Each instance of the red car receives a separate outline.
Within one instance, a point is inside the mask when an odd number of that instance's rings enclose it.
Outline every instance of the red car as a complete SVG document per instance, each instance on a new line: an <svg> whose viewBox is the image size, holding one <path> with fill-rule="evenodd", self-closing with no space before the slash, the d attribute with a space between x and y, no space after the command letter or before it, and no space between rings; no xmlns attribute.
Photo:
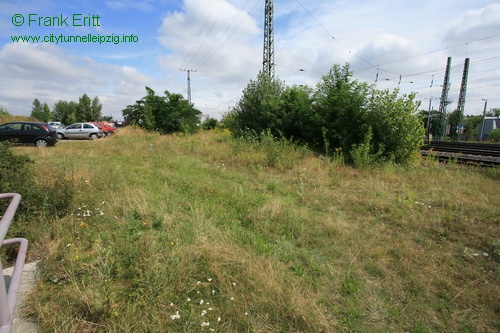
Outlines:
<svg viewBox="0 0 500 333"><path fill-rule="evenodd" d="M101 128L105 136L108 136L112 134L116 131L116 128L114 127L112 127L107 124L103 122L93 122L93 124L94 124L100 128Z"/></svg>

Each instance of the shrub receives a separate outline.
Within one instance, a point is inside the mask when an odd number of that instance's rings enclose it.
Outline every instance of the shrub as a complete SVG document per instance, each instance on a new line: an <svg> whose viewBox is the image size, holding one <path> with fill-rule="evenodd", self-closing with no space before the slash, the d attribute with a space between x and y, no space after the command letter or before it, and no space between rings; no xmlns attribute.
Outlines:
<svg viewBox="0 0 500 333"><path fill-rule="evenodd" d="M16 216L22 219L35 219L38 217L48 218L49 217L60 217L66 215L69 210L69 206L76 191L71 181L66 179L64 175L48 174L46 176L51 178L43 182L35 180L34 169L33 171L34 162L27 156L14 154L11 150L9 143L2 142L0 145L0 178L0 193L19 193L22 197ZM8 204L4 202L3 205Z"/></svg>

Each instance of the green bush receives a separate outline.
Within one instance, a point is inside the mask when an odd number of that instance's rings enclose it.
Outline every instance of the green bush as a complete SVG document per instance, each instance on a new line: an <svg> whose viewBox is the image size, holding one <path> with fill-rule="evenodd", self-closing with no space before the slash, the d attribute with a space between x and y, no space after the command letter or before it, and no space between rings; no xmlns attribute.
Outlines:
<svg viewBox="0 0 500 333"><path fill-rule="evenodd" d="M65 178L64 175L52 175L52 179L42 183L35 179L34 170L34 163L28 156L22 155L17 155L13 153L8 143L2 142L0 145L0 178L0 193L19 193L22 197L16 216L21 219L35 219L39 217L45 218L56 217L61 217L67 214L76 191L71 181ZM2 200L5 202L0 202L2 209L5 209L8 204L7 200Z"/></svg>
<svg viewBox="0 0 500 333"><path fill-rule="evenodd" d="M330 155L330 151L343 151L347 162L360 166L389 162L403 165L411 163L418 154L418 150L423 142L424 134L424 127L416 114L419 104L414 101L414 95L400 95L398 90L392 91L379 91L367 83L351 80L352 74L347 64L343 67L335 65L329 73L323 76L315 91L303 86L285 87L282 82L260 73L256 81L251 81L246 88L240 101L224 122L235 136L243 136L250 131L257 133L267 132L274 137L283 137L290 141L306 145L318 152Z"/></svg>
<svg viewBox="0 0 500 333"><path fill-rule="evenodd" d="M488 136L488 140L496 142L500 142L500 129L493 129L493 130L489 132Z"/></svg>

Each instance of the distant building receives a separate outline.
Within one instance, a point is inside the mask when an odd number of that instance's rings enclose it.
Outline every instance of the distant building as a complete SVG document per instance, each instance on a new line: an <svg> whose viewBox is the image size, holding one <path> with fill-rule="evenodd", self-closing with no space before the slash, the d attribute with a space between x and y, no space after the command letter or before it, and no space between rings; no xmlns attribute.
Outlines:
<svg viewBox="0 0 500 333"><path fill-rule="evenodd" d="M483 140L488 138L488 134L494 129L499 129L500 127L500 117L485 117L484 121ZM480 135L481 135L482 121L478 124L477 131L476 139L479 141L481 140Z"/></svg>

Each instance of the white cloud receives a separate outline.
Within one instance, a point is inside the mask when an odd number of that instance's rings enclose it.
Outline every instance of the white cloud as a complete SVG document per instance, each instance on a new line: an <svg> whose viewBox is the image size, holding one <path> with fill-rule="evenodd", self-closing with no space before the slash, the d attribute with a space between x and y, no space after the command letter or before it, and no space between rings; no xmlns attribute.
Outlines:
<svg viewBox="0 0 500 333"><path fill-rule="evenodd" d="M133 103L134 98L140 98L144 93L144 86L152 83L155 81L131 66L121 66L99 63L90 58L69 53L57 46L50 44L35 45L24 43L12 43L4 46L0 51L0 76L4 78L0 83L1 96L0 103L12 113L17 114L29 115L31 111L31 104L35 97L51 106L58 100L76 101L85 93L93 97L98 95L103 105L103 114L112 114L116 118L121 118L121 110L128 104Z"/></svg>

